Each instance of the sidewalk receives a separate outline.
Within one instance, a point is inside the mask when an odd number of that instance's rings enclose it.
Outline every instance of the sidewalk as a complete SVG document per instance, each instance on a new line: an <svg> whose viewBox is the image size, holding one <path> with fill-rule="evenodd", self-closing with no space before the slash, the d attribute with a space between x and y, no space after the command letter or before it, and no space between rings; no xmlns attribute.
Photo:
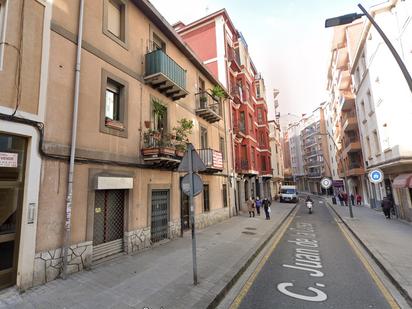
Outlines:
<svg viewBox="0 0 412 309"><path fill-rule="evenodd" d="M191 233L185 233L184 237L133 255L124 255L96 266L92 270L74 274L65 280L59 279L20 294L13 288L0 291L0 308L37 308L41 309L54 308L148 308L152 309L167 308L206 308L225 293L263 247L281 223L294 208L294 204L284 204L274 203L272 207L271 220L265 220L263 212L260 217L250 218L244 215L235 217L197 232L197 244L198 286L193 285Z"/></svg>
<svg viewBox="0 0 412 309"><path fill-rule="evenodd" d="M395 219L387 220L383 213L366 207L353 206L354 219L349 217L349 207L333 205L329 197L328 202L338 214L343 221L366 249L377 263L407 300L412 307L412 225Z"/></svg>

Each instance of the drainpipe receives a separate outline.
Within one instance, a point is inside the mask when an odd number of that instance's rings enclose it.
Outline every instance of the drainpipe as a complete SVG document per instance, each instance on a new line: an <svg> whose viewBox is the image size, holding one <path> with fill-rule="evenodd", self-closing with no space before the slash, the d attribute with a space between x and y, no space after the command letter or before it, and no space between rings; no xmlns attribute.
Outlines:
<svg viewBox="0 0 412 309"><path fill-rule="evenodd" d="M75 159L75 155L77 132L78 107L79 99L80 77L81 52L82 48L83 25L84 7L84 0L80 0L79 10L78 31L77 49L76 54L75 77L74 98L73 109L72 128L71 147L69 168L68 177L68 181L66 203L65 237L63 251L63 261L62 278L67 279L68 248L70 244L71 222L71 215L73 195L74 164Z"/></svg>
<svg viewBox="0 0 412 309"><path fill-rule="evenodd" d="M226 193L228 198L229 216L230 217L232 216L231 211L231 176L229 172L229 155L227 147L227 133L226 114L226 109L224 105L224 102L228 102L227 98L226 100L223 100L222 108L223 112L224 129L225 135L225 145L224 150L226 155L227 169L227 185L230 187L227 187L227 191ZM230 105L230 100L229 103Z"/></svg>

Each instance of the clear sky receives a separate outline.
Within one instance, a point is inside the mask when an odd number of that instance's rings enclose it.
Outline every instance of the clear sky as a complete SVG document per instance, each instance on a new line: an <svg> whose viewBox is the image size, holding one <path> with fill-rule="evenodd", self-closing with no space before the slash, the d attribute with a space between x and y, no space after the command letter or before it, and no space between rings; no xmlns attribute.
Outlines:
<svg viewBox="0 0 412 309"><path fill-rule="evenodd" d="M360 2L356 0L256 0L252 1L240 0L150 0L159 11L171 24L180 20L185 23L189 23L215 11L226 8L235 26L244 36L248 44L250 53L253 61L265 80L267 101L269 106L270 113L269 117L273 117L273 108L272 89L276 88L280 90L279 101L282 120L287 121L286 113L300 114L309 113L327 98L326 90L326 75L328 59L330 55L330 43L333 29L324 29L324 20L328 18L360 11L356 5ZM363 0L362 5L366 8L387 1L383 0Z"/></svg>

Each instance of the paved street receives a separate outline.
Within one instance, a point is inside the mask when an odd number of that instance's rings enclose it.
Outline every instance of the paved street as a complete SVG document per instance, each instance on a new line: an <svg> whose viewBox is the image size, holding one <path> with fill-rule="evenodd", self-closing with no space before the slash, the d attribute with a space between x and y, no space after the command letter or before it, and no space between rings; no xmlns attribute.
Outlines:
<svg viewBox="0 0 412 309"><path fill-rule="evenodd" d="M277 246L260 271L253 284L242 301L239 308L391 308L371 277L348 243L326 205L316 201L313 214L309 215L305 206L301 205L295 217Z"/></svg>

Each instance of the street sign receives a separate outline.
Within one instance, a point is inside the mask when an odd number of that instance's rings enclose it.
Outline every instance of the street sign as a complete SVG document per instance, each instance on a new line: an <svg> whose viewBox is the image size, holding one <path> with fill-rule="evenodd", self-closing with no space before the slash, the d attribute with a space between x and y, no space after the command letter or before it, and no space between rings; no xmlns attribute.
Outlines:
<svg viewBox="0 0 412 309"><path fill-rule="evenodd" d="M193 151L186 151L186 153L181 162L178 168L179 173L180 172L189 172L189 154L192 153L192 158L193 172L197 172L206 170L206 167L199 155L194 148L192 144L189 144L188 148L191 147Z"/></svg>
<svg viewBox="0 0 412 309"><path fill-rule="evenodd" d="M322 188L327 189L329 189L332 185L332 180L328 178L324 177L326 178L324 178L321 180L321 184Z"/></svg>
<svg viewBox="0 0 412 309"><path fill-rule="evenodd" d="M203 191L203 182L199 175L197 174L193 174L193 196L197 196L199 194ZM184 194L186 194L188 197L190 194L190 174L186 174L183 178L181 182L181 188Z"/></svg>
<svg viewBox="0 0 412 309"><path fill-rule="evenodd" d="M370 171L368 175L369 179L372 183L379 183L383 181L384 176L383 172L379 169L375 169L371 171Z"/></svg>

